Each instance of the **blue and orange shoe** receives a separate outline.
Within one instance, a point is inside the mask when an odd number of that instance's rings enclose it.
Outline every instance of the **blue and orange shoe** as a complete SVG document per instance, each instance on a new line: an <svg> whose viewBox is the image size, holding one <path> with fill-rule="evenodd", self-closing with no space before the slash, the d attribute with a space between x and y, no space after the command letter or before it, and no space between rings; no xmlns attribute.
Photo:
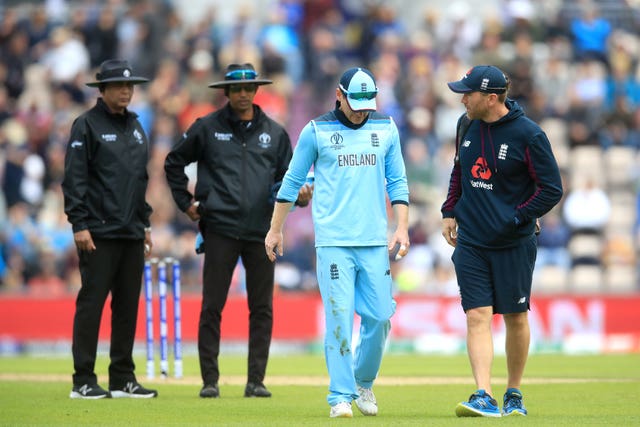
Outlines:
<svg viewBox="0 0 640 427"><path fill-rule="evenodd" d="M527 411L522 402L523 396L519 389L513 388L509 388L504 395L504 402L502 412L503 416L516 415L527 416Z"/></svg>
<svg viewBox="0 0 640 427"><path fill-rule="evenodd" d="M501 413L496 400L486 393L484 389L480 389L471 395L468 402L461 402L456 406L455 413L458 417L501 417Z"/></svg>

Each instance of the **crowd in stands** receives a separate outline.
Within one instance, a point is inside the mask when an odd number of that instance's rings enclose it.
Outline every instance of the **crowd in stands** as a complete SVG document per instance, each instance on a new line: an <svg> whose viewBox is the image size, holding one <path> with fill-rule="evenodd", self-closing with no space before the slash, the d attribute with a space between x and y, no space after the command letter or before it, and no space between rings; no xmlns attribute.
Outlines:
<svg viewBox="0 0 640 427"><path fill-rule="evenodd" d="M170 147L195 118L218 108L226 102L222 92L206 88L229 63L251 62L276 84L260 87L255 101L270 115L287 127L294 144L303 125L318 114L332 108L337 80L347 66L361 65L373 70L379 86L378 109L396 120L401 134L411 193L411 252L391 268L399 292L454 296L458 292L448 247L440 233L440 206L445 196L453 159L456 120L464 111L459 95L450 92L445 82L457 80L474 64L493 64L505 70L511 79L510 94L548 134L565 180L565 199L543 219L534 292L637 292L639 232L640 68L640 3L620 0L570 1L497 0L491 13L480 14L482 0L455 0L436 7L421 1L412 2L420 23L409 28L395 2L358 2L338 0L272 0L267 9L257 9L257 2L240 2L233 19L221 19L221 6L212 6L194 22L186 22L177 11L177 1L59 1L2 3L0 12L0 292L54 296L72 294L80 284L72 232L64 214L61 184L67 139L72 120L95 103L98 91L85 86L103 60L117 57L129 60L137 74L153 80L137 87L131 109L139 114L152 143L148 200L154 209L152 220L155 257L173 256L181 260L185 291L199 291L202 258L193 251L197 227L175 208L164 176L163 163ZM315 291L313 232L309 209L298 209L290 215L286 228L285 256L278 262L277 279L279 291ZM243 272L239 264L231 292L242 292Z"/></svg>

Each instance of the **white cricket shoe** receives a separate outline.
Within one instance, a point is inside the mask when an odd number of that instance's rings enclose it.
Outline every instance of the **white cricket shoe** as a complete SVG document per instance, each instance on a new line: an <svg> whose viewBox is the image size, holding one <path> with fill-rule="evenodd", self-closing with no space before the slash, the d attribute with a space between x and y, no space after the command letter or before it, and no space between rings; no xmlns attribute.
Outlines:
<svg viewBox="0 0 640 427"><path fill-rule="evenodd" d="M353 417L352 409L350 402L340 402L335 405L331 406L330 415L331 418L349 418Z"/></svg>
<svg viewBox="0 0 640 427"><path fill-rule="evenodd" d="M376 399L374 394L371 388L366 388L359 386L357 388L359 396L355 401L356 405L363 415L368 416L373 416L377 415L378 409Z"/></svg>

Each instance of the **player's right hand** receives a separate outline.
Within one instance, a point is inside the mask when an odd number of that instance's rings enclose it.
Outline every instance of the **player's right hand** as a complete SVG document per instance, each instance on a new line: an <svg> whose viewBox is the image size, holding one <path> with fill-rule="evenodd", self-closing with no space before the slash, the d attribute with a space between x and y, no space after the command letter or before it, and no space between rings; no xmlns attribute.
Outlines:
<svg viewBox="0 0 640 427"><path fill-rule="evenodd" d="M445 239L449 245L455 247L457 243L457 224L454 218L443 218L442 223L442 234Z"/></svg>

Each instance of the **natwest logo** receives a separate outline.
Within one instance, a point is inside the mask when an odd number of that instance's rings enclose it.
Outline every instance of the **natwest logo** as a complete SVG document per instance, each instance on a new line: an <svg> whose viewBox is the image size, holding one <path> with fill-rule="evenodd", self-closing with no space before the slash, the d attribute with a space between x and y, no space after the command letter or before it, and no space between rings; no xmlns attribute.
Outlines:
<svg viewBox="0 0 640 427"><path fill-rule="evenodd" d="M474 164L471 169L471 174L474 178L479 179L487 180L491 178L492 174L487 162L485 158L479 157Z"/></svg>

